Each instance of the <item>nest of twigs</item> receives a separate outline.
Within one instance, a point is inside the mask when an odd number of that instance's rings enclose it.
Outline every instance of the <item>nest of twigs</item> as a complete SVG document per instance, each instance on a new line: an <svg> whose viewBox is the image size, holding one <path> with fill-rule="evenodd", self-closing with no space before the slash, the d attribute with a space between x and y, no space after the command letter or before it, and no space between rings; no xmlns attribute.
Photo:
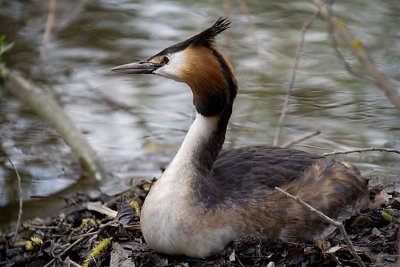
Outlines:
<svg viewBox="0 0 400 267"><path fill-rule="evenodd" d="M230 244L223 252L205 259L194 259L183 257L174 257L158 254L148 248L141 234L138 212L149 186L149 182L143 182L128 192L112 197L100 193L96 196L75 195L67 200L66 208L58 215L44 219L36 219L24 222L15 240L12 235L0 236L0 266L341 266L357 266L357 263L349 251L339 230L326 239L308 243L292 244L280 242L265 243L251 235ZM400 197L395 191L390 194L376 188L371 190L372 203L369 208L345 222L346 230L358 254L366 266L395 266L397 260L399 240L398 235L400 212Z"/></svg>

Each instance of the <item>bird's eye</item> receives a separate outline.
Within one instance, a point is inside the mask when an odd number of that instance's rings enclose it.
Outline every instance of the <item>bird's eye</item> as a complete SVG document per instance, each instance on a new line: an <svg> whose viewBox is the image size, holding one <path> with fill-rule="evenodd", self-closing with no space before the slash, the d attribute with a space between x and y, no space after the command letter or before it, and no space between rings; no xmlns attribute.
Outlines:
<svg viewBox="0 0 400 267"><path fill-rule="evenodd" d="M169 62L169 58L166 56L164 56L162 60L163 65L164 64L168 64Z"/></svg>

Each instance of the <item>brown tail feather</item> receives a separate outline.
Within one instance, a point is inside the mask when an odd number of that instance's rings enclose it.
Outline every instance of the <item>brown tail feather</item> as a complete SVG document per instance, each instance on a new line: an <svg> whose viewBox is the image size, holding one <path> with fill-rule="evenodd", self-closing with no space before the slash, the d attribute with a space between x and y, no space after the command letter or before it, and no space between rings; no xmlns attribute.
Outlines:
<svg viewBox="0 0 400 267"><path fill-rule="evenodd" d="M282 188L284 190L293 195L297 196L310 205L333 219L342 220L348 217L366 207L369 201L366 181L355 167L348 163L340 163L332 160L324 159L318 161L307 170L302 178L293 181ZM287 209L286 226L280 234L280 238L287 240L310 239L323 233L328 224L322 221L317 215L313 214L297 203L293 201L288 203Z"/></svg>

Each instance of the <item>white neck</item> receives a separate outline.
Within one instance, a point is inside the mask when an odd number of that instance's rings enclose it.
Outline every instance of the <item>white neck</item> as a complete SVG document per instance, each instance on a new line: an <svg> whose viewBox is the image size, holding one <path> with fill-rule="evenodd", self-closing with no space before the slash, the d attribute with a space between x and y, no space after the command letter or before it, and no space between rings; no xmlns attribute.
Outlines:
<svg viewBox="0 0 400 267"><path fill-rule="evenodd" d="M204 150L204 146L208 143L217 129L219 118L217 117L206 117L196 112L196 117L194 121L190 127L188 132L184 139L182 144L176 155L163 174L160 179L166 179L179 180L180 182L187 182L188 177L190 179L187 175L193 174L194 169L197 163L199 154ZM182 181L182 179L186 180L187 181Z"/></svg>

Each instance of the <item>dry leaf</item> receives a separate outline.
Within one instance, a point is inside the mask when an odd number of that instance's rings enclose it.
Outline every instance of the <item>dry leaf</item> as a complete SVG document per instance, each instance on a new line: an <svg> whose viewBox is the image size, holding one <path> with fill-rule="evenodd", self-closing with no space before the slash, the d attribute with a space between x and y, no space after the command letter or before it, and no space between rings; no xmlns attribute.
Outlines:
<svg viewBox="0 0 400 267"><path fill-rule="evenodd" d="M387 193L385 190L383 190L378 194L376 195L374 201L370 204L370 208L377 208L381 206L382 204L387 203L388 203L392 196L388 194Z"/></svg>
<svg viewBox="0 0 400 267"><path fill-rule="evenodd" d="M229 257L229 261L232 262L234 262L236 259L235 251L233 251L230 255Z"/></svg>
<svg viewBox="0 0 400 267"><path fill-rule="evenodd" d="M335 245L337 246L331 247L328 251L327 249L326 253L334 254L334 253L342 248L340 245Z"/></svg>

